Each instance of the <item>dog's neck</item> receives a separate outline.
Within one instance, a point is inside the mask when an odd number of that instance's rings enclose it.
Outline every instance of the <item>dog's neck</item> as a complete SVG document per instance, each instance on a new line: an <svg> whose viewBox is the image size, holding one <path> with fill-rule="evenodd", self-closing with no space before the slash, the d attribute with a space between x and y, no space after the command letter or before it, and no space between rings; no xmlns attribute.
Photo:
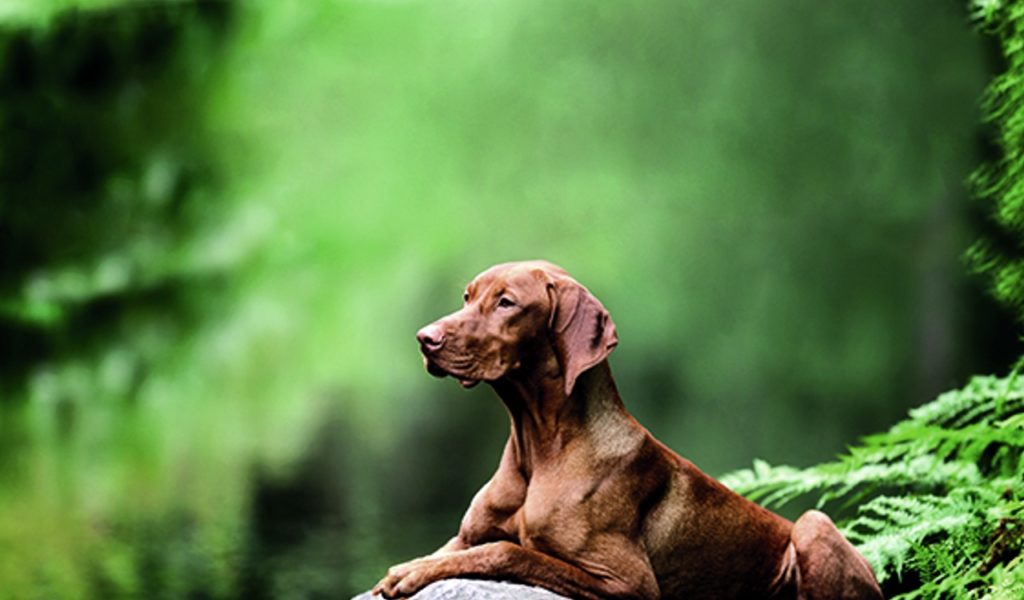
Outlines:
<svg viewBox="0 0 1024 600"><path fill-rule="evenodd" d="M525 476L531 476L535 468L559 452L573 440L620 425L631 426L626 422L636 423L625 409L614 382L608 362L603 361L580 375L570 396L565 395L563 373L554 359L547 361L527 376L507 376L491 384L508 408L512 429L511 433L517 461Z"/></svg>

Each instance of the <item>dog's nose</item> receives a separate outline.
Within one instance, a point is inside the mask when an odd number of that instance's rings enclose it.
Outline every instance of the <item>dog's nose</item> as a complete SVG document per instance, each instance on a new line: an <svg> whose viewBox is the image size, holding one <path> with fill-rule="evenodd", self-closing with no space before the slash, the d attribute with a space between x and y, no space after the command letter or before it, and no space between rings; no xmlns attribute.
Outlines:
<svg viewBox="0 0 1024 600"><path fill-rule="evenodd" d="M416 336L423 350L432 352L440 349L444 342L445 337L441 328L435 324L431 324L424 327L417 332Z"/></svg>

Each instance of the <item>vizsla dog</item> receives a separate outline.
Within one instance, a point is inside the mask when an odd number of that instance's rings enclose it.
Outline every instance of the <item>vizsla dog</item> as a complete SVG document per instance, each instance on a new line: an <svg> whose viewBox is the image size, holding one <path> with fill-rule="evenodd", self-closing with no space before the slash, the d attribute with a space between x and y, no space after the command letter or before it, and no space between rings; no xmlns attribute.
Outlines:
<svg viewBox="0 0 1024 600"><path fill-rule="evenodd" d="M540 586L569 597L588 600L613 599L878 599L883 597L869 565L822 512L809 511L793 523L737 495L659 442L627 412L615 387L607 358L618 342L615 327L601 302L562 269L543 260L495 265L467 286L462 309L421 329L417 334L428 372L439 377L450 375L468 388L483 380L491 385L505 403L511 418L511 433L495 475L474 497L457 535L434 554L392 567L373 590L388 598L409 597L433 581L456 577L502 579Z"/></svg>

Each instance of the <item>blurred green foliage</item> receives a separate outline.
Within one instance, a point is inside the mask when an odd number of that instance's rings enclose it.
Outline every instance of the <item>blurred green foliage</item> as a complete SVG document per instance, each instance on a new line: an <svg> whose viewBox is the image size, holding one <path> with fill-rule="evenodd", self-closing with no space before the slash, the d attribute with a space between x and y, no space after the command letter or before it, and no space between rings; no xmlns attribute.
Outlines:
<svg viewBox="0 0 1024 600"><path fill-rule="evenodd" d="M1019 2L975 1L972 6L982 28L997 39L1005 67L988 86L984 100L985 119L995 128L996 155L974 172L971 179L977 196L986 203L986 215L992 227L990 234L976 241L967 252L973 270L990 277L992 291L996 298L1013 309L1020 318L1024 318L1024 201L1024 163L1020 155L1021 142L1024 137L1024 51L1020 42L1024 34L1024 4Z"/></svg>
<svg viewBox="0 0 1024 600"><path fill-rule="evenodd" d="M887 597L905 600L920 598L1008 599L1024 597L1024 530L1024 408L1019 377L1023 356L1008 377L974 377L966 387L942 394L939 398L910 412L910 416L884 432L863 439L838 460L800 469L755 461L754 468L730 474L722 480L746 496L776 508L802 498L817 497L818 508L828 506L848 535L874 567ZM995 154L972 175L971 182L984 207L988 230L965 254L974 271L988 276L994 297L1014 310L1019 320L1024 312L1024 264L1021 257L1024 228L1024 159L1019 152L1024 129L1024 36L1024 2L976 1L970 6L982 30L998 39L1003 71L989 84L983 105L987 119L994 128Z"/></svg>
<svg viewBox="0 0 1024 600"><path fill-rule="evenodd" d="M6 24L0 46L0 158L0 405L0 550L6 558L0 567L0 594L9 597L135 597L186 596L195 591L230 590L236 574L228 554L238 552L238 542L224 536L225 526L242 519L244 466L228 468L238 490L235 497L212 504L201 495L220 496L211 488L223 461L247 460L224 454L222 444L202 454L204 462L189 462L176 445L200 453L201 428L178 416L192 411L187 376L202 353L191 351L202 325L225 300L222 281L252 248L237 231L238 217L227 226L234 203L222 199L221 169L206 122L208 96L217 76L217 63L234 10L224 2L126 7L122 10L61 13L42 25Z"/></svg>
<svg viewBox="0 0 1024 600"><path fill-rule="evenodd" d="M498 260L541 257L563 264L610 308L623 341L611 360L627 404L658 437L714 474L763 458L797 464L817 462L974 372L1003 369L1020 351L1005 318L964 279L959 257L974 233L962 180L978 162L977 101L989 76L984 46L959 6L928 3L645 3L410 1L200 2L28 2L0 7L0 552L0 593L16 597L336 597L365 588L390 563L427 551L451 535L468 500L493 468L508 424L489 389L466 392L424 374L412 335L419 326L457 307L463 283Z"/></svg>

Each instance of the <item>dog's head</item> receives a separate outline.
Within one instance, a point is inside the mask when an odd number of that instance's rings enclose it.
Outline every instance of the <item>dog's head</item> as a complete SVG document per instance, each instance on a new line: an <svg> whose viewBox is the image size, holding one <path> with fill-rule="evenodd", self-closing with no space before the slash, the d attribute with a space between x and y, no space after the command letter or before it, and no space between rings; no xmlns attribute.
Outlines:
<svg viewBox="0 0 1024 600"><path fill-rule="evenodd" d="M605 359L618 342L615 327L606 309L590 292L559 267L545 261L527 261L499 264L478 275L466 288L461 309L424 327L417 333L427 370L437 376L451 375L467 388L481 381L490 382L535 368L539 360L553 355L560 366L566 396L571 395L577 376Z"/></svg>

